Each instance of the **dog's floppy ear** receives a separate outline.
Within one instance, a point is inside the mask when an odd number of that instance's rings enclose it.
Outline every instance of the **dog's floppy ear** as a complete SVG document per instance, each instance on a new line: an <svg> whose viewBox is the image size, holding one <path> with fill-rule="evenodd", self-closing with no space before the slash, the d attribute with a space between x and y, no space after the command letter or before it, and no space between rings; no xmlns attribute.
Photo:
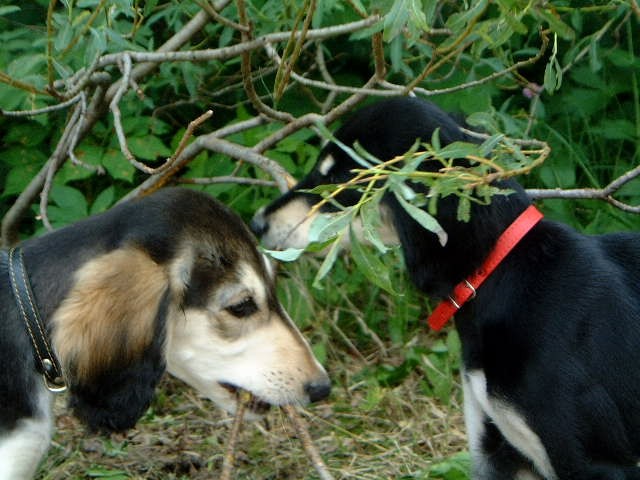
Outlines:
<svg viewBox="0 0 640 480"><path fill-rule="evenodd" d="M164 352L165 322L174 301L166 269L155 262L142 250L135 248L122 248L105 254L89 261L75 273L73 286L53 316L53 343L67 377L71 394L70 403L76 414L93 430L123 430L133 426L149 405L156 385L165 369Z"/></svg>

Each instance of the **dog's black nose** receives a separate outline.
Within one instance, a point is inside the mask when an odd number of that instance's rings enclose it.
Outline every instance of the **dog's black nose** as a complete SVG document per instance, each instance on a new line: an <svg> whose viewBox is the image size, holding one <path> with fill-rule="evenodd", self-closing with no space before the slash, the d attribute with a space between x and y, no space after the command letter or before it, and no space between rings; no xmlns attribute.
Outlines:
<svg viewBox="0 0 640 480"><path fill-rule="evenodd" d="M304 385L304 392L308 395L310 402L315 402L326 399L329 395L331 390L331 382L327 379L318 380L309 382Z"/></svg>
<svg viewBox="0 0 640 480"><path fill-rule="evenodd" d="M269 228L269 225L265 218L263 214L263 210L261 208L254 216L250 222L249 226L252 231L257 237L261 237L262 235L266 233Z"/></svg>

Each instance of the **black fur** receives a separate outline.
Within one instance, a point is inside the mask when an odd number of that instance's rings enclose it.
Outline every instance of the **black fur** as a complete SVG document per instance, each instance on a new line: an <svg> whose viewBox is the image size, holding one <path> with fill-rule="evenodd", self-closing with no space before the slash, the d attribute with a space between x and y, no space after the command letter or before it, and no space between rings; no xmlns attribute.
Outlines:
<svg viewBox="0 0 640 480"><path fill-rule="evenodd" d="M476 298L465 305L455 319L462 343L465 371L483 370L489 397L504 402L520 414L542 443L558 479L640 479L640 469L635 464L640 458L640 234L630 232L588 237L558 223L542 219L478 290ZM531 202L515 180L500 185L513 190L513 194L495 196L490 206L473 205L470 223L456 221L457 199L450 197L439 202L437 218L448 234L448 243L442 248L435 235L424 231L391 196L385 198L403 249L406 265L414 284L428 296L443 297L480 265L501 233ZM442 143L466 139L454 121L432 104L417 99L399 98L375 103L359 111L334 135L348 146L356 141L383 161L406 152L418 138L429 142L435 128L439 128ZM474 479L512 479L520 469L535 471L530 461L513 447L491 420L485 416L480 452L475 453ZM337 162L325 177L316 168L292 190L266 208L259 229L262 234L270 228L268 217L293 198L306 198L310 206L319 198L296 191L322 184L346 181L357 164L335 144L329 144L321 153L318 163L329 153ZM354 192L339 198L345 204L354 204Z"/></svg>

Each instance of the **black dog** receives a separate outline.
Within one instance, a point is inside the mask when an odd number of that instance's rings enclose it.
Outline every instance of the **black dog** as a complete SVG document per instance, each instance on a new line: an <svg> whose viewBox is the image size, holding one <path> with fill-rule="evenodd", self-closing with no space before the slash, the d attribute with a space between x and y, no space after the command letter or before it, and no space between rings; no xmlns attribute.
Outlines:
<svg viewBox="0 0 640 480"><path fill-rule="evenodd" d="M382 207L403 249L406 266L415 285L427 295L446 298L444 309L455 310L461 294L472 298L458 311L455 322L463 345L465 417L475 479L640 479L640 321L640 235L631 232L588 237L560 224L535 218L525 227L530 229L480 286L475 282L487 259L495 257L497 240L524 211L530 212L530 199L514 180L500 184L514 193L495 196L489 206L473 204L469 223L456 221L457 199L451 196L439 201L437 219L449 235L443 247L436 236L426 231L404 211L392 194L383 199ZM362 108L334 136L348 146L357 141L369 152L383 161L405 153L417 139L428 142L438 127L442 144L467 139L453 120L432 104L417 99L397 98ZM303 246L309 221L305 216L318 197L298 190L343 182L352 177L351 169L360 167L340 148L332 142L324 148L313 171L292 190L258 213L251 224L269 247ZM357 192L347 193L337 199L344 205L354 204Z"/></svg>
<svg viewBox="0 0 640 480"><path fill-rule="evenodd" d="M51 391L68 386L73 411L94 430L123 430L133 426L149 405L155 388L165 368L228 411L235 410L238 387L253 393L249 416L258 418L269 405L302 404L327 397L330 387L328 376L276 298L272 267L257 249L255 239L237 215L205 194L183 189L166 189L143 199L130 201L102 214L38 238L30 239L15 249L0 253L0 480L30 480L49 444L52 428Z"/></svg>

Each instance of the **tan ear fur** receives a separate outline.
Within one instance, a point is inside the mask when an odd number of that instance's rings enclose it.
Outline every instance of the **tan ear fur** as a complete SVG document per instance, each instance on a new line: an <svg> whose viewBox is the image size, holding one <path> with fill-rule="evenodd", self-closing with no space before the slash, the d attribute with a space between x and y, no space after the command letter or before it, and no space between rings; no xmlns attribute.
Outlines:
<svg viewBox="0 0 640 480"><path fill-rule="evenodd" d="M168 285L168 276L164 269L141 250L131 247L112 251L89 261L75 273L73 286L53 317L53 343L65 371L72 381L84 382L115 366L128 364L141 356L151 341L154 333L154 322L160 300Z"/></svg>

